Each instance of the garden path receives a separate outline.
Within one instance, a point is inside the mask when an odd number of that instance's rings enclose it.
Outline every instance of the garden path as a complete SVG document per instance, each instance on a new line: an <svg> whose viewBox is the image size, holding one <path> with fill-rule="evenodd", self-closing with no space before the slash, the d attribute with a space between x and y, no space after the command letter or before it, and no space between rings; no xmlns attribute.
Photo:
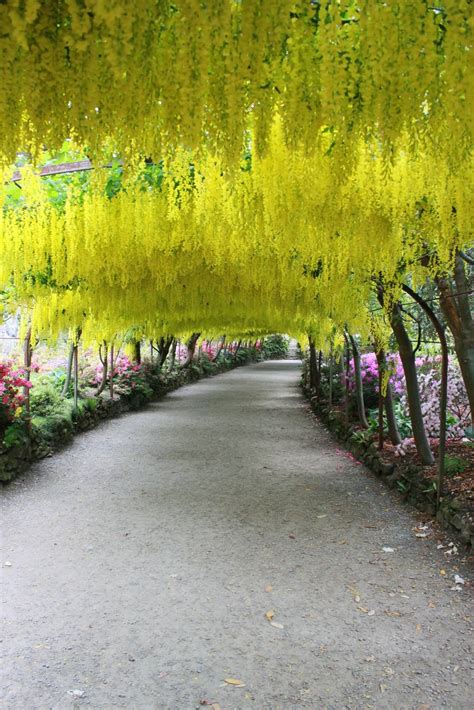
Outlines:
<svg viewBox="0 0 474 710"><path fill-rule="evenodd" d="M214 709L365 708L461 709L470 706L467 590L452 591L454 568L433 539L417 539L412 529L419 518L400 504L398 497L340 450L309 412L298 388L298 363L287 361L252 365L184 388L141 411L109 422L81 436L59 454L34 466L28 474L4 490L2 571L5 618L3 640L3 710L63 709L68 707L190 710L216 702ZM235 678L242 687L224 682Z"/></svg>

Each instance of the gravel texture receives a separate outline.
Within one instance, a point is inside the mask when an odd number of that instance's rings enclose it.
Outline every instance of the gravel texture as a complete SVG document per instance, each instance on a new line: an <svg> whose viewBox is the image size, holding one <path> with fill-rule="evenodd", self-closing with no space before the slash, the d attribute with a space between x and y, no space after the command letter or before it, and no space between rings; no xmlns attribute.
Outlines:
<svg viewBox="0 0 474 710"><path fill-rule="evenodd" d="M2 653L3 710L110 708L190 710L214 703L214 710L323 708L462 709L472 706L469 672L470 657L468 584L453 590L455 572L467 577L457 555L445 555L449 548L438 549L436 537L417 538L413 529L420 517L403 507L396 496L339 448L309 412L298 387L297 361L256 364L180 389L142 411L108 422L81 436L59 454L35 465L29 473L3 490L1 573L3 584L4 618ZM225 678L240 681L240 687L225 683Z"/></svg>

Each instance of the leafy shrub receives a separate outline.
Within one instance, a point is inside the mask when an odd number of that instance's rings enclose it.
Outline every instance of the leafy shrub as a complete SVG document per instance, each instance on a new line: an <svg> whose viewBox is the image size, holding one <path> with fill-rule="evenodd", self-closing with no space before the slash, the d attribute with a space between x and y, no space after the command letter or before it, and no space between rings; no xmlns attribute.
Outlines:
<svg viewBox="0 0 474 710"><path fill-rule="evenodd" d="M399 432L402 440L412 437L412 429L410 416L399 401L394 400L393 404L395 417L397 422ZM368 411L367 416L370 431L374 432L378 430L378 408L373 408ZM384 431L387 432L387 421L384 409Z"/></svg>
<svg viewBox="0 0 474 710"><path fill-rule="evenodd" d="M5 449L9 449L16 446L20 446L27 443L29 439L25 421L17 421L6 427L2 443Z"/></svg>
<svg viewBox="0 0 474 710"><path fill-rule="evenodd" d="M72 412L72 408L68 411L66 410L43 417L38 416L32 418L32 427L33 439L36 445L40 447L53 447L59 442L69 441L73 437L74 428Z"/></svg>
<svg viewBox="0 0 474 710"><path fill-rule="evenodd" d="M62 402L61 396L57 388L49 378L42 378L42 380L34 386L30 393L30 405L32 414L39 416L46 416L56 413L61 406Z"/></svg>
<svg viewBox="0 0 474 710"><path fill-rule="evenodd" d="M468 467L468 463L463 459L459 457L446 455L444 460L445 466L445 472L447 476L452 476L463 473Z"/></svg>
<svg viewBox="0 0 474 710"><path fill-rule="evenodd" d="M284 359L288 357L289 347L289 340L287 336L279 334L274 334L264 338L262 349L263 354L266 359Z"/></svg>
<svg viewBox="0 0 474 710"><path fill-rule="evenodd" d="M210 374L214 373L216 369L216 364L211 361L210 356L207 352L203 352L199 361L199 366L204 374Z"/></svg>

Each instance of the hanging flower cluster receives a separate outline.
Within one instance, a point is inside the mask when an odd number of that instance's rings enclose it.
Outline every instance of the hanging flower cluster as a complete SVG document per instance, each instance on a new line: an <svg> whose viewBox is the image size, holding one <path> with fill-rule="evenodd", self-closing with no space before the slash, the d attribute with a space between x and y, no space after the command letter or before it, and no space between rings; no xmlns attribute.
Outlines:
<svg viewBox="0 0 474 710"><path fill-rule="evenodd" d="M66 330L81 328L85 342L109 340L133 327L143 336L154 338L164 334L184 335L196 330L205 335L251 335L267 332L313 333L321 345L332 337L335 328L347 324L351 331L368 334L370 323L367 302L375 279L383 278L397 296L397 285L408 269L414 280L424 281L428 272L424 258L429 256L436 269L451 269L454 251L472 241L474 173L471 162L454 174L445 159L432 153L409 154L409 135L402 136L389 175L384 171L384 157L379 146L361 140L350 172L340 171L339 156L324 148L310 154L286 144L283 124L278 118L272 126L265 155L250 154L250 164L240 171L227 171L223 162L209 153L194 154L183 150L166 162L160 188L152 188L130 175L122 190L110 199L104 192L105 173L96 173L86 194L71 191L63 207L51 204L42 181L25 172L22 192L25 206L0 212L0 283L13 285L17 301L32 310L33 334L54 338Z"/></svg>
<svg viewBox="0 0 474 710"><path fill-rule="evenodd" d="M350 170L359 138L378 141L389 163L399 137L408 130L411 152L421 146L448 155L453 166L462 163L472 146L473 73L472 68L472 6L468 0L409 0L327 0L205 0L107 0L6 0L0 4L0 162L11 162L19 149L36 155L43 145L58 149L65 137L73 137L95 157L117 149L122 155L139 155L157 160L178 146L194 149L204 146L220 152L227 161L238 161L250 127L257 154L265 151L275 112L281 115L286 143L312 151L329 135L340 160L340 171Z"/></svg>
<svg viewBox="0 0 474 710"><path fill-rule="evenodd" d="M105 195L105 171L96 171L87 190L71 188L64 199L51 204L43 184L28 170L23 171L20 209L9 209L4 184L0 189L0 286L8 284L17 302L31 313L33 334L55 338L62 332L81 330L85 342L112 340L132 328L139 338L198 331L204 336L250 337L267 332L311 333L320 344L336 343L343 326L367 336L374 326L366 305L375 280L383 280L387 302L398 296L400 279L409 271L416 286L431 272L451 269L454 252L473 242L473 130L472 9L469 0L412 1L332 0L322 3L311 0L135 0L57 0L7 0L0 4L0 166L8 180L17 151L29 152L32 163L40 161L43 145L53 152L67 138L94 160L120 155L128 171L121 190ZM155 186L137 178L144 161L162 164L164 172Z"/></svg>

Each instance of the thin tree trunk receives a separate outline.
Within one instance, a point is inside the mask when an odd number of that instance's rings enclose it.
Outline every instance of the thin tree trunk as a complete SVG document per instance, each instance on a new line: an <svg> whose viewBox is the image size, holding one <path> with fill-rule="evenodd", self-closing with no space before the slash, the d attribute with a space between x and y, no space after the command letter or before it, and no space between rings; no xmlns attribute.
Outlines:
<svg viewBox="0 0 474 710"><path fill-rule="evenodd" d="M409 409L410 416L414 438L418 454L423 465L432 465L434 461L433 455L430 447L424 424L422 412L415 360L415 356L410 339L403 322L399 304L394 304L389 315L392 329L396 338L404 371ZM383 306L383 297L379 292L379 299Z"/></svg>
<svg viewBox="0 0 474 710"><path fill-rule="evenodd" d="M104 340L104 356L102 356L102 345L99 346L99 358L103 366L101 382L95 394L98 397L105 389L107 381L108 367L108 346Z"/></svg>
<svg viewBox="0 0 474 710"><path fill-rule="evenodd" d="M26 333L24 343L24 360L25 380L30 383L31 377L31 373L32 353L33 351L31 343L31 326L29 326ZM30 388L26 385L23 390L25 403L25 411L28 428L31 428L31 419L30 396Z"/></svg>
<svg viewBox="0 0 474 710"><path fill-rule="evenodd" d="M73 372L75 353L76 348L80 340L82 332L82 328L77 328L75 336L71 344L68 359L66 375L66 380L63 387L62 394L63 397L67 396L68 391L73 377Z"/></svg>
<svg viewBox="0 0 474 710"><path fill-rule="evenodd" d="M240 339L237 344L236 348L233 354L233 358L235 362L237 355L241 347L242 342Z"/></svg>
<svg viewBox="0 0 474 710"><path fill-rule="evenodd" d="M392 388L390 382L387 385L385 397L385 408L387 419L387 424L390 440L395 445L401 444L401 437L399 431L394 409L394 405Z"/></svg>
<svg viewBox="0 0 474 710"><path fill-rule="evenodd" d="M445 467L446 427L447 404L448 382L448 372L449 358L447 341L443 327L434 312L422 297L404 284L401 288L417 302L429 317L439 337L442 353L442 367L441 380L440 403L439 447L438 475L437 486L437 507L439 507L442 487L444 479Z"/></svg>
<svg viewBox="0 0 474 710"><path fill-rule="evenodd" d="M193 333L188 341L187 346L187 350L188 350L186 359L182 365L181 364L181 369L183 369L190 366L194 358L195 351L197 342L200 336L200 332L196 333Z"/></svg>
<svg viewBox="0 0 474 710"><path fill-rule="evenodd" d="M74 385L73 392L74 402L74 406L77 410L78 403L79 391L79 377L78 354L78 341L75 342L73 355L74 373Z"/></svg>
<svg viewBox="0 0 474 710"><path fill-rule="evenodd" d="M316 390L318 398L322 397L321 396L322 371L322 360L323 354L321 350L320 349L318 353L317 364L317 371Z"/></svg>
<svg viewBox="0 0 474 710"><path fill-rule="evenodd" d="M310 390L315 392L317 388L317 360L315 344L313 338L309 335L309 364L310 386Z"/></svg>
<svg viewBox="0 0 474 710"><path fill-rule="evenodd" d="M134 346L134 360L136 364L141 364L141 341L135 341Z"/></svg>
<svg viewBox="0 0 474 710"><path fill-rule="evenodd" d="M169 336L165 338L162 336L157 342L156 349L158 353L158 361L159 369L161 370L165 363L169 353L171 347L174 340L173 336Z"/></svg>
<svg viewBox="0 0 474 710"><path fill-rule="evenodd" d="M72 378L72 374L74 353L74 342L72 342L69 349L67 365L66 372L66 377L62 391L62 397L66 397L71 383Z"/></svg>
<svg viewBox="0 0 474 710"><path fill-rule="evenodd" d="M401 444L401 437L399 432L394 410L392 389L389 381L386 387L386 391L383 400L385 407L385 411L387 419L387 425L389 437L392 443L395 445ZM382 350L378 350L375 347L379 374L379 398L383 390L382 389L381 385L383 378L383 374L387 369L385 352Z"/></svg>
<svg viewBox="0 0 474 710"><path fill-rule="evenodd" d="M332 344L329 359L329 407L332 408L333 402L333 357Z"/></svg>
<svg viewBox="0 0 474 710"><path fill-rule="evenodd" d="M115 344L111 343L110 350L110 370L109 387L110 397L112 401L114 397L114 364L115 366L114 359L114 345Z"/></svg>
<svg viewBox="0 0 474 710"><path fill-rule="evenodd" d="M456 288L456 292L461 295L455 295L448 279L441 277L435 279L440 295L440 305L449 328L453 336L454 346L458 360L470 407L471 415L471 424L474 428L474 318L469 301L470 282L465 270L462 255L456 254L454 281Z"/></svg>
<svg viewBox="0 0 474 710"><path fill-rule="evenodd" d="M384 440L384 408L383 385L383 370L379 365L378 370L378 384L379 388L378 397L378 448L380 451L383 450Z"/></svg>
<svg viewBox="0 0 474 710"><path fill-rule="evenodd" d="M170 372L174 369L176 358L176 351L178 342L176 338L174 338L173 341L171 350L171 354L169 366L169 370Z"/></svg>
<svg viewBox="0 0 474 710"><path fill-rule="evenodd" d="M368 424L365 411L365 407L363 391L363 386L361 370L361 362L360 353L354 337L349 334L349 338L352 346L352 352L354 365L355 385L355 392L358 414L359 422L364 428L368 428Z"/></svg>
<svg viewBox="0 0 474 710"><path fill-rule="evenodd" d="M216 354L213 359L213 362L217 362L218 359L224 347L224 345L226 341L226 335L223 335L221 339L220 343L216 352Z"/></svg>
<svg viewBox="0 0 474 710"><path fill-rule="evenodd" d="M341 370L344 381L344 406L345 424L348 428L349 424L349 357L346 357L343 346L341 353Z"/></svg>

